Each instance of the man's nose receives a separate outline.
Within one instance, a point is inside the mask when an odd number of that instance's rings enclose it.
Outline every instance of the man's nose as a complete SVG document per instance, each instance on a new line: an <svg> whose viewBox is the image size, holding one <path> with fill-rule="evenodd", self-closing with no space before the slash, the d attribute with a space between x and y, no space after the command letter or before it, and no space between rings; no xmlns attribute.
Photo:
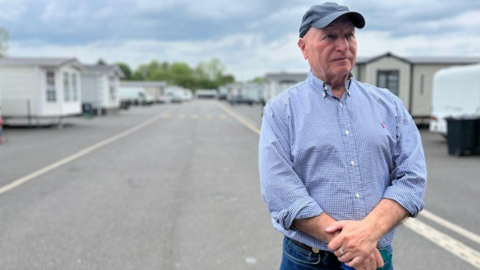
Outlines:
<svg viewBox="0 0 480 270"><path fill-rule="evenodd" d="M346 52L349 48L349 43L347 39L345 38L339 38L337 41L336 47L338 51Z"/></svg>

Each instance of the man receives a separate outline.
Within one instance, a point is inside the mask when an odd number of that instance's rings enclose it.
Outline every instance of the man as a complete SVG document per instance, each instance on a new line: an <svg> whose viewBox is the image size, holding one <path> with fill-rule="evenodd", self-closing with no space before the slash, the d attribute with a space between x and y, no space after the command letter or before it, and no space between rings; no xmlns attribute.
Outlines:
<svg viewBox="0 0 480 270"><path fill-rule="evenodd" d="M426 168L420 135L412 119L399 99L387 90L356 81L350 73L355 64L357 48L355 28L364 28L365 22L363 15L333 3L325 3L310 8L304 15L299 31L300 36L298 45L310 66L310 71L306 80L290 88L270 101L264 109L259 147L259 161L262 194L271 214L274 227L285 235L281 269L352 269L391 269L392 243L397 226L405 217L415 217L423 208L423 197L426 185Z"/></svg>

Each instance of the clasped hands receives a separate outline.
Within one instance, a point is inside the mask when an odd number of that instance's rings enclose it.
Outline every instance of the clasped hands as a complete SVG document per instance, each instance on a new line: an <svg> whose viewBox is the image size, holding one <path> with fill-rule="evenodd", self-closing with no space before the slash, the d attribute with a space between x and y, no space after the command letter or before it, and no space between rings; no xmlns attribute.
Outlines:
<svg viewBox="0 0 480 270"><path fill-rule="evenodd" d="M340 262L344 262L348 266L360 270L374 270L383 267L384 263L383 259L377 247L378 240L379 240L372 230L372 225L367 223L366 221L347 221L338 221L334 222L324 230L328 233L335 235L329 243L328 248L334 252Z"/></svg>

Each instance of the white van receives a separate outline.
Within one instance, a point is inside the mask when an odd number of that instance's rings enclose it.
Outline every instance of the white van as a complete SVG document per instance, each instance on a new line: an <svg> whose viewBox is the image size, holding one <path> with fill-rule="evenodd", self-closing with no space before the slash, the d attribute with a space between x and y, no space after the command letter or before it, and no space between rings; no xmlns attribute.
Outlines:
<svg viewBox="0 0 480 270"><path fill-rule="evenodd" d="M144 88L140 87L122 87L122 85L119 89L119 93L120 101L129 103L131 105L149 105L153 103L154 99L151 95L146 92Z"/></svg>
<svg viewBox="0 0 480 270"><path fill-rule="evenodd" d="M445 118L450 117L480 117L480 64L474 65L453 67L442 69L436 72L433 79L432 106L430 125L430 131L438 133L447 136L447 123Z"/></svg>

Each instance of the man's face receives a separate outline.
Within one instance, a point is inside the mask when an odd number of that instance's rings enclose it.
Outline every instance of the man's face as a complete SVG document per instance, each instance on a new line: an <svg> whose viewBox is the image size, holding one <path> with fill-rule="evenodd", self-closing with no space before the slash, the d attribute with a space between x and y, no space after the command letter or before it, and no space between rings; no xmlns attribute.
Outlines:
<svg viewBox="0 0 480 270"><path fill-rule="evenodd" d="M308 31L304 37L299 40L299 45L302 51L304 58L308 60L312 73L324 81L330 83L349 74L355 64L356 58L357 47L355 35L355 27L348 19L341 17L333 22L328 26L322 29L312 28Z"/></svg>

